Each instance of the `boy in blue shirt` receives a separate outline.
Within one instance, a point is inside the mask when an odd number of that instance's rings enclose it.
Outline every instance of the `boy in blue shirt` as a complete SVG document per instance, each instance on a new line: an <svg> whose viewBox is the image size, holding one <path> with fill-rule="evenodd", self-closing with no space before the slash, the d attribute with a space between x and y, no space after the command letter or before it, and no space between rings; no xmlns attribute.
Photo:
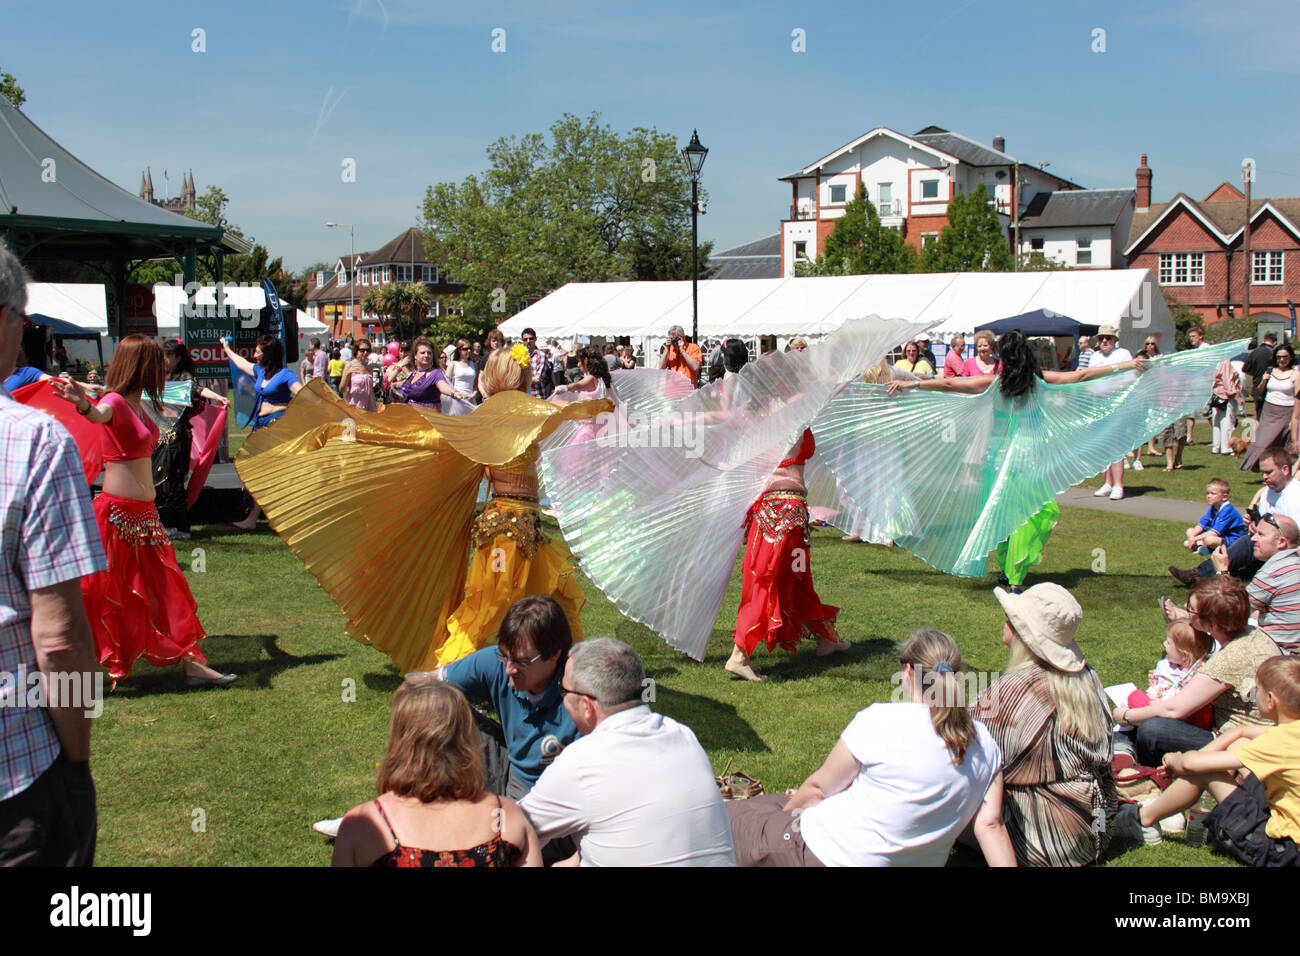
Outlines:
<svg viewBox="0 0 1300 956"><path fill-rule="evenodd" d="M1185 545L1189 550L1205 555L1211 553L1220 543L1227 547L1244 535L1246 531L1244 521L1229 500L1230 486L1226 480L1215 478L1208 483L1205 496L1208 508L1196 526L1187 529Z"/></svg>

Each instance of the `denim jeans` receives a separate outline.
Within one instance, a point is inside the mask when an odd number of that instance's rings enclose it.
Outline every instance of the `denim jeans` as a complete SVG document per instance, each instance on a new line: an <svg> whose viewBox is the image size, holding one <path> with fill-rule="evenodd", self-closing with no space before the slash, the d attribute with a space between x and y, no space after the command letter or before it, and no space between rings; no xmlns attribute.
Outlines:
<svg viewBox="0 0 1300 956"><path fill-rule="evenodd" d="M1254 577L1262 565L1254 556L1252 543L1249 535L1242 535L1228 547L1229 573L1236 578L1247 581ZM1217 573L1212 561L1206 560L1196 567L1196 573L1201 577L1212 577Z"/></svg>
<svg viewBox="0 0 1300 956"><path fill-rule="evenodd" d="M1198 750L1213 741L1214 735L1210 730L1203 730L1183 721L1171 718L1153 717L1143 721L1137 725L1136 740L1139 764L1159 768L1166 753Z"/></svg>

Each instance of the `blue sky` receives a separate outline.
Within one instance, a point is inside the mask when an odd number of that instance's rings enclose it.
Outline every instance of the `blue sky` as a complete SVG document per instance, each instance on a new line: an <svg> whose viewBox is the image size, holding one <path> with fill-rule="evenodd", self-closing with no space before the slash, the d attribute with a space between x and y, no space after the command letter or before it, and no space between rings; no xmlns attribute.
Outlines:
<svg viewBox="0 0 1300 956"><path fill-rule="evenodd" d="M776 180L878 125L910 133L932 123L986 142L1002 134L1010 153L1088 187L1131 186L1140 153L1149 153L1156 202L1182 191L1200 199L1222 180L1238 181L1242 156L1258 161L1257 196L1300 196L1300 56L1300 5L1291 0L1007 4L990 0L938 0L929 4L829 3L820 4L680 2L430 3L384 0L87 3L52 0L8 9L0 69L15 74L29 96L24 111L67 149L134 194L146 165L160 194L167 168L175 195L183 169L193 168L199 192L216 183L232 197L228 216L294 269L347 252L347 231L325 229L326 219L355 224L357 251L375 248L416 221L426 186L484 169L486 146L500 136L545 131L561 114L598 112L616 130L653 126L686 142L695 127L710 153L703 171L711 202L700 233L720 250L776 232L789 204L789 188ZM356 183L341 181L342 162L356 160ZM205 30L206 53L193 52L193 30ZM505 30L505 53L490 50L496 28ZM806 52L792 51L795 29L804 31ZM1093 52L1095 29L1104 30L1105 52Z"/></svg>

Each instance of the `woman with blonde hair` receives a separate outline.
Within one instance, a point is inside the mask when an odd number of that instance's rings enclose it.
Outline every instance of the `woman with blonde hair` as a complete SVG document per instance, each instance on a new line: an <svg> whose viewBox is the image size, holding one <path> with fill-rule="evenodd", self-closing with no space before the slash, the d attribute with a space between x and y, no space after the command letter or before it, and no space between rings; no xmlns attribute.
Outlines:
<svg viewBox="0 0 1300 956"><path fill-rule="evenodd" d="M1006 673L977 700L974 716L987 726L1002 751L1006 791L1002 817L1020 866L1079 866L1097 862L1107 847L1118 802L1112 771L1113 738L1109 710L1100 679L1087 663L1074 637L1083 612L1069 591L1054 583L1041 583L1017 595L996 587L994 592L1005 614L1003 642L1010 649Z"/></svg>
<svg viewBox="0 0 1300 956"><path fill-rule="evenodd" d="M948 634L930 629L916 632L898 655L903 670L894 677L905 698L891 703L876 703L859 712L841 735L824 764L796 790L727 804L739 866L943 866L956 839L973 820L976 839L989 865L1015 866L1015 856L1002 821L1003 783L999 750L988 730L974 720L965 705L961 654Z"/></svg>
<svg viewBox="0 0 1300 956"><path fill-rule="evenodd" d="M271 516L276 529L348 617L348 635L383 650L401 671L427 670L456 661L491 642L510 604L524 595L551 596L563 607L576 641L583 637L579 615L585 599L566 549L543 532L538 507L539 442L566 421L589 418L613 408L608 400L580 401L561 408L527 395L531 377L528 351L521 345L489 354L479 384L487 398L472 415L449 416L413 405L393 405L374 415L341 403L324 388L310 386L291 404L282 427L255 434L242 447L235 466ZM377 486L403 490L402 507L375 507L373 494ZM485 475L492 495L476 518L477 493ZM367 530L360 542L348 530L360 519ZM417 364L433 357L416 341ZM391 541L409 541L395 561Z"/></svg>
<svg viewBox="0 0 1300 956"><path fill-rule="evenodd" d="M910 373L921 379L929 379L934 377L934 370L926 359L922 357L919 343L913 340L905 345L903 351L903 358L897 361L895 367L902 371Z"/></svg>
<svg viewBox="0 0 1300 956"><path fill-rule="evenodd" d="M332 866L427 867L468 867L541 866L537 835L515 802L486 791L479 736L470 706L459 690L428 673L412 674L394 691L388 748L377 779L378 798L353 808L345 815L339 829L333 855Z"/></svg>

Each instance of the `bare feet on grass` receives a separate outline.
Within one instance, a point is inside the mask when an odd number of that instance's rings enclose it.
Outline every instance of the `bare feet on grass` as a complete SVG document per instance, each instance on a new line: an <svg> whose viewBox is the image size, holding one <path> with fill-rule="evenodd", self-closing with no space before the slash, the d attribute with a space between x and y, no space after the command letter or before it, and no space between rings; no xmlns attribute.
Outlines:
<svg viewBox="0 0 1300 956"><path fill-rule="evenodd" d="M766 679L754 670L750 664L750 656L744 653L739 647L733 646L732 654L724 666L728 672L750 681L762 681Z"/></svg>

